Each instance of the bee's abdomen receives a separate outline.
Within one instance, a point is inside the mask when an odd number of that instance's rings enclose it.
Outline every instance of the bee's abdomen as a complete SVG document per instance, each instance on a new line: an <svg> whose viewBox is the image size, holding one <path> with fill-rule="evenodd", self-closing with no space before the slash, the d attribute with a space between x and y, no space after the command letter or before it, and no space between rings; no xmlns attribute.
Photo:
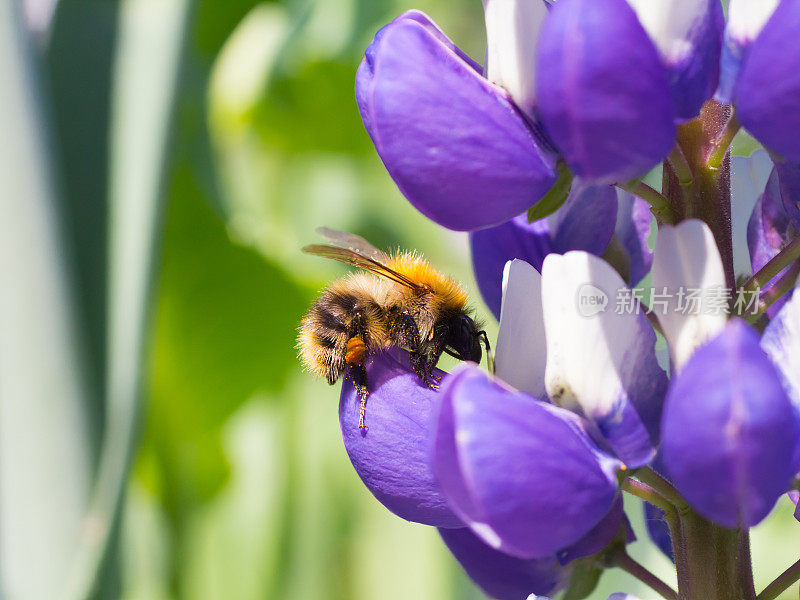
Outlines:
<svg viewBox="0 0 800 600"><path fill-rule="evenodd" d="M348 350L348 342L355 337L361 338L368 352L384 346L388 338L385 313L376 300L368 295L362 295L338 289L332 286L322 294L303 320L298 343L302 359L309 370L325 378L331 384L338 380L347 366ZM352 359L353 353L348 354Z"/></svg>

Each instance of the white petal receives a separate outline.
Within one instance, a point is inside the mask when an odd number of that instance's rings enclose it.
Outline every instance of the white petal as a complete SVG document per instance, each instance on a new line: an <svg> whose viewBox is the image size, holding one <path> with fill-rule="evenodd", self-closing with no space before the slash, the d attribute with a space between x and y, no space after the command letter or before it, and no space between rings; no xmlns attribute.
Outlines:
<svg viewBox="0 0 800 600"><path fill-rule="evenodd" d="M659 408L667 384L665 375L658 365L654 350L656 337L642 311L618 310L618 299L629 290L615 270L600 258L584 252L568 252L564 256L552 254L545 259L542 272L542 298L547 345L546 388L554 403L571 408L579 407L585 415L596 423L622 460L630 465L651 459L648 435L645 428Z"/></svg>
<svg viewBox="0 0 800 600"><path fill-rule="evenodd" d="M651 308L658 317L670 346L671 353L677 372L681 369L697 347L721 331L727 320L728 297L723 265L713 235L705 223L693 219L685 221L674 227L664 226L659 230L654 256L653 271L653 294L651 298Z"/></svg>
<svg viewBox="0 0 800 600"><path fill-rule="evenodd" d="M756 38L779 4L779 0L730 0L728 12L728 18L727 31L729 36L742 46L750 43Z"/></svg>
<svg viewBox="0 0 800 600"><path fill-rule="evenodd" d="M487 78L506 89L517 104L524 112L532 113L535 101L535 64L536 50L540 29L548 10L543 0L483 0L487 34Z"/></svg>
<svg viewBox="0 0 800 600"><path fill-rule="evenodd" d="M504 270L502 287L503 291L499 330L495 352L496 376L518 389L529 393L539 398L546 399L544 376L547 355L541 301L541 275L530 265L524 261L517 259L506 263Z"/></svg>
<svg viewBox="0 0 800 600"><path fill-rule="evenodd" d="M781 374L783 383L790 397L797 407L800 408L800 291L796 288L793 296L781 309L776 316L769 324L764 332L761 342L762 347L770 356Z"/></svg>
<svg viewBox="0 0 800 600"><path fill-rule="evenodd" d="M747 227L754 207L759 197L763 193L773 167L773 163L764 149L758 149L750 157L738 156L731 157L731 188L732 232L734 259L734 270L737 275L751 273L751 263L747 240Z"/></svg>
<svg viewBox="0 0 800 600"><path fill-rule="evenodd" d="M693 45L690 40L691 33L696 23L705 18L709 8L709 0L627 0L637 14L640 22L651 38L662 56L670 64L680 63L692 50Z"/></svg>

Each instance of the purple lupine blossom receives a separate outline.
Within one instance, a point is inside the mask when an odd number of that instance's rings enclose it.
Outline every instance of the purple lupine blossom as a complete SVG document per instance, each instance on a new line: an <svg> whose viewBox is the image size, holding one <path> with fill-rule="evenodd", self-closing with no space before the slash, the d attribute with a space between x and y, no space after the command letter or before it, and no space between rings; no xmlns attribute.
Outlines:
<svg viewBox="0 0 800 600"><path fill-rule="evenodd" d="M410 203L440 226L469 232L474 272L482 297L499 322L492 373L470 363L443 373L438 389L424 385L410 367L406 347L368 357L367 429L358 428L359 397L349 379L342 386L339 414L345 449L364 484L386 508L405 519L437 527L447 548L479 587L494 599L544 599L566 589L568 598L589 597L603 568L622 567L669 600L755 599L746 530L764 520L784 493L797 505L800 470L800 294L792 295L800 265L800 44L800 0L731 0L726 23L718 0L483 0L488 38L485 69L467 56L423 13L409 10L376 33L356 76L356 98L365 126L390 176ZM648 537L676 562L677 593L627 556L625 545L634 539L621 499L626 492L644 500ZM728 161L724 155L741 125L768 151ZM641 177L661 163L661 186ZM637 294L642 280L652 286L649 294ZM635 600L621 591L608 600ZM549 216L530 222L528 214Z"/></svg>
<svg viewBox="0 0 800 600"><path fill-rule="evenodd" d="M798 467L794 455L800 435L795 410L780 382L775 366L760 346L757 333L740 320L732 320L724 331L696 352L673 381L667 398L662 425L662 440L665 465L677 488L698 512L727 527L750 527L764 519L780 496L785 493Z"/></svg>
<svg viewBox="0 0 800 600"><path fill-rule="evenodd" d="M569 580L571 568L560 565L554 556L530 559L520 559L494 549L483 542L469 528L439 529L442 538L447 547L476 584L488 595L499 600L514 600L525 598L531 594L551 595L565 587Z"/></svg>

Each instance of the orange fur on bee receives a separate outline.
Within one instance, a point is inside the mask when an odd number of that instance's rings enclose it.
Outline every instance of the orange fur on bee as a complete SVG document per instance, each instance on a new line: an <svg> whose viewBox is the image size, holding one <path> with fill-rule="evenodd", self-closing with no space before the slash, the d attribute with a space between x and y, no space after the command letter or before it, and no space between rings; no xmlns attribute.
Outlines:
<svg viewBox="0 0 800 600"><path fill-rule="evenodd" d="M434 292L434 301L441 306L457 309L463 309L468 301L465 293L455 281L443 275L438 271L426 260L417 254L408 252L398 252L390 257L386 266L404 275L416 283L427 286Z"/></svg>

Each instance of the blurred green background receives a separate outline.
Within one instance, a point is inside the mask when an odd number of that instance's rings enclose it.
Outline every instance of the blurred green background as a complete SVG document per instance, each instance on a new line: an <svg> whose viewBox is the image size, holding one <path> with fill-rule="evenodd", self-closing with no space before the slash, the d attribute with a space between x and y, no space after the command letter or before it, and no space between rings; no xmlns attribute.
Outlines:
<svg viewBox="0 0 800 600"><path fill-rule="evenodd" d="M425 10L473 57L483 56L482 9L476 0L294 0L263 2L238 0L29 0L0 6L0 183L0 333L0 598L45 598L366 600L481 599L430 528L404 522L384 510L361 485L344 452L337 423L338 391L300 371L293 343L299 318L325 283L344 272L339 266L299 253L320 225L357 232L381 247L413 247L464 283L493 332L497 327L474 291L465 236L442 230L414 211L393 186L363 129L353 97L354 72L375 30L409 7ZM800 531L785 500L755 535L757 578L762 586L793 560L800 545ZM649 598L656 596L620 572L606 574L594 598L622 589ZM634 544L632 554L673 582L670 564L645 541ZM630 503L639 537L645 539L638 505Z"/></svg>

